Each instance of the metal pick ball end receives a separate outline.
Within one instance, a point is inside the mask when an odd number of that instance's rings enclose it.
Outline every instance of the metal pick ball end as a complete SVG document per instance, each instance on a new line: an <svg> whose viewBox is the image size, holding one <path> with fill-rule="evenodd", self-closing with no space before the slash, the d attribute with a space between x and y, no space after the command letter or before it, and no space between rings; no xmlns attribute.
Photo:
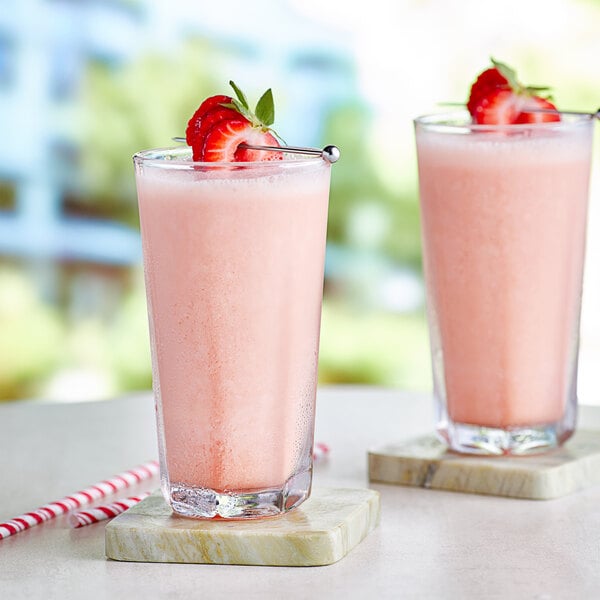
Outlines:
<svg viewBox="0 0 600 600"><path fill-rule="evenodd" d="M334 145L328 145L323 148L322 153L322 157L330 163L334 163L338 161L340 157L340 152L339 148Z"/></svg>
<svg viewBox="0 0 600 600"><path fill-rule="evenodd" d="M338 161L340 157L340 150L334 145L326 145L323 149L291 146L271 146L253 145L242 143L239 147L243 149L249 149L258 150L279 152L312 156L319 156L331 164L332 164ZM181 143L186 143L186 139L183 137L172 137L173 141Z"/></svg>

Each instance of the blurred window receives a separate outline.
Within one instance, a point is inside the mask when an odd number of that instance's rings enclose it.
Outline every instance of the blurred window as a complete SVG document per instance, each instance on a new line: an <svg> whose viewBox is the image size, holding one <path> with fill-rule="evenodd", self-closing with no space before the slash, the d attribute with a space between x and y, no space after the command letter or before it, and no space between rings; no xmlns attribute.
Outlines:
<svg viewBox="0 0 600 600"><path fill-rule="evenodd" d="M15 46L12 38L0 30L0 87L9 87L14 81Z"/></svg>

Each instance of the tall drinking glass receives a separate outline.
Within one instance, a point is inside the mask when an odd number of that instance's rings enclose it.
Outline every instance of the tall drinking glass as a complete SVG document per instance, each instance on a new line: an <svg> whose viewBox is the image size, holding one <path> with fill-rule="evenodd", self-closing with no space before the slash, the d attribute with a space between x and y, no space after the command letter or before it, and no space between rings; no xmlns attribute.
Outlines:
<svg viewBox="0 0 600 600"><path fill-rule="evenodd" d="M314 413L330 171L330 164L321 158L249 163L192 163L189 148L144 151L134 157L143 248L163 494L175 512L184 516L238 518L268 516L291 510L309 496L311 484Z"/></svg>
<svg viewBox="0 0 600 600"><path fill-rule="evenodd" d="M485 454L519 454L542 451L561 444L572 435L576 425L578 344L593 122L589 117L565 117L561 122L515 125L472 125L466 113L422 117L415 120L418 161L424 261L438 432L454 451Z"/></svg>

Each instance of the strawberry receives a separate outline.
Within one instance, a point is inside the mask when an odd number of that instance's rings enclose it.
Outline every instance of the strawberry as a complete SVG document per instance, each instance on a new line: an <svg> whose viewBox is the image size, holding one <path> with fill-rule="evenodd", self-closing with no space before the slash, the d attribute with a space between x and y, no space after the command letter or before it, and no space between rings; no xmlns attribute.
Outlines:
<svg viewBox="0 0 600 600"><path fill-rule="evenodd" d="M186 130L186 142L193 147L193 161L239 161L276 160L282 158L281 153L239 148L240 144L279 146L277 139L272 135L270 126L274 119L274 110L272 93L270 89L265 92L258 102L254 111L250 110L246 97L233 81L229 81L237 98L221 95L213 96L205 100L196 111L188 123Z"/></svg>
<svg viewBox="0 0 600 600"><path fill-rule="evenodd" d="M518 116L515 122L518 123L536 123L560 121L560 116L558 113L542 112L528 112L528 108L548 110L557 110L555 106L546 99L536 96L528 98L521 112Z"/></svg>
<svg viewBox="0 0 600 600"><path fill-rule="evenodd" d="M276 139L269 132L253 127L249 121L239 114L237 119L223 119L217 122L206 134L204 145L200 154L199 160L207 162L236 162L278 160L282 158L282 153L240 148L240 144L275 146L279 145Z"/></svg>
<svg viewBox="0 0 600 600"><path fill-rule="evenodd" d="M488 91L485 96L480 97L474 104L474 109L471 113L475 122L479 124L508 124L515 123L520 113L518 106L518 99L512 90L499 87Z"/></svg>
<svg viewBox="0 0 600 600"><path fill-rule="evenodd" d="M529 110L544 109L558 110L549 100L538 95L538 92L548 89L543 87L523 86L518 80L515 71L506 65L492 59L493 67L482 72L472 86L467 107L475 123L482 124L499 124L536 123L561 120L559 114L533 112Z"/></svg>
<svg viewBox="0 0 600 600"><path fill-rule="evenodd" d="M497 88L509 88L508 81L495 66L482 72L473 84L471 88L469 100L467 104L468 111L472 114L481 100L489 95L491 91Z"/></svg>
<svg viewBox="0 0 600 600"><path fill-rule="evenodd" d="M232 109L223 106L232 102L232 98L228 96L220 95L207 98L199 107L189 121L186 130L186 141L188 145L192 146L194 153L193 160L200 160L199 156L207 131L218 121L225 118L237 118L240 116L238 112Z"/></svg>

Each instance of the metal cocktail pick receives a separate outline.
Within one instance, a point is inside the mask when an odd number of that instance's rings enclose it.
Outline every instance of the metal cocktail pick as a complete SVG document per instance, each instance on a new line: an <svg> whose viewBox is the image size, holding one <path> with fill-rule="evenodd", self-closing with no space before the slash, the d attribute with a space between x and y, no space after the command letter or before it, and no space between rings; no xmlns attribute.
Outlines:
<svg viewBox="0 0 600 600"><path fill-rule="evenodd" d="M334 163L338 161L340 157L340 150L334 145L327 145L322 149L291 146L267 146L251 145L243 143L238 146L243 149L262 150L314 156L319 156L330 163ZM181 143L186 143L186 139L182 137L172 137L173 141Z"/></svg>
<svg viewBox="0 0 600 600"><path fill-rule="evenodd" d="M543 113L552 114L566 115L581 116L588 116L591 118L596 118L600 120L600 109L593 113L584 111L575 111L554 109L532 108L526 108L523 112Z"/></svg>
<svg viewBox="0 0 600 600"><path fill-rule="evenodd" d="M592 118L596 118L600 120L600 108L595 112L565 110L546 108L526 107L522 112L555 114L562 115L585 116ZM441 106L466 107L463 103L455 102L443 102L438 104Z"/></svg>

